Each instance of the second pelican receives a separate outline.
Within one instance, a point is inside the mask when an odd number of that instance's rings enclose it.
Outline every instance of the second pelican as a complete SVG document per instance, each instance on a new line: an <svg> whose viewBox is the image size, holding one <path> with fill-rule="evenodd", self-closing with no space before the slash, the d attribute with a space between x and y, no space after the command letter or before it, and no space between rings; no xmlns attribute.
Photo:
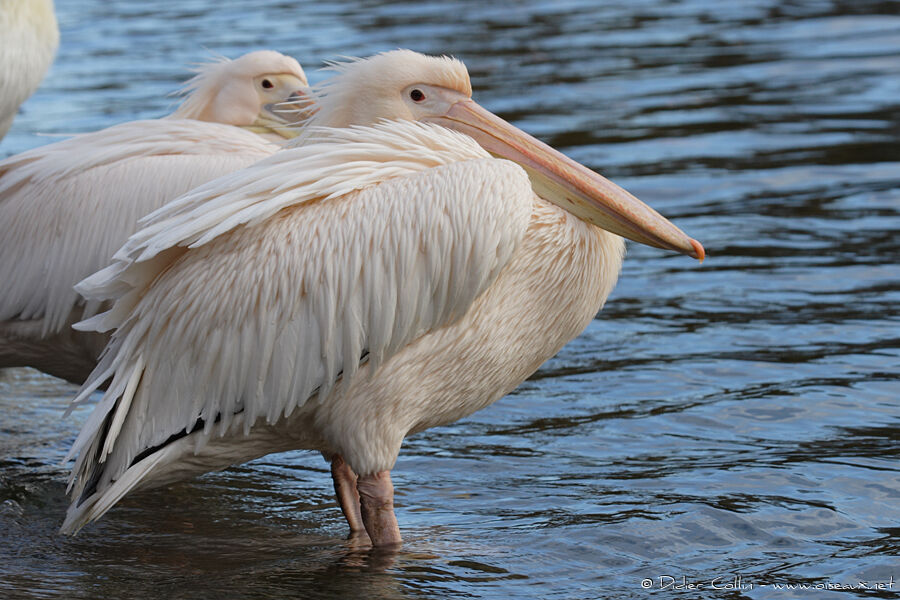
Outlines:
<svg viewBox="0 0 900 600"><path fill-rule="evenodd" d="M116 251L138 227L138 219L196 186L249 165L281 148L276 142L292 135L274 107L308 84L298 61L274 51L255 51L233 60L224 59L202 66L184 88L185 99L173 114L163 119L131 121L36 148L0 162L0 368L29 366L79 384L92 372L108 336L73 331L70 324L97 312L97 304L86 303L72 288L78 281L107 264Z"/></svg>

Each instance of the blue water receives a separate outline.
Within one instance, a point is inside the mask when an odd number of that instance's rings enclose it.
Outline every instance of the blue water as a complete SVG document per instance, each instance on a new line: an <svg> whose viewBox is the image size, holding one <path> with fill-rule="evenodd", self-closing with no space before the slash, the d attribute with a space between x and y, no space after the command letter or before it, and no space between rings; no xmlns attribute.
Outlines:
<svg viewBox="0 0 900 600"><path fill-rule="evenodd" d="M213 51L233 57L256 48L274 48L297 57L317 82L323 60L402 47L455 55L467 62L480 103L623 185L703 242L710 256L704 264L633 244L611 301L589 328L514 393L467 419L408 439L393 474L405 544L400 554L351 550L322 458L303 452L276 455L165 489L133 496L73 540L56 535L66 506L62 460L86 412L60 419L74 387L26 369L10 371L0 385L0 598L630 598L659 597L757 599L900 598L900 313L900 3L892 1L718 2L707 0L457 2L297 2L185 0L177 3L56 0L63 41L55 65L0 145L0 157L52 141L35 133L68 134L166 113L187 66Z"/></svg>

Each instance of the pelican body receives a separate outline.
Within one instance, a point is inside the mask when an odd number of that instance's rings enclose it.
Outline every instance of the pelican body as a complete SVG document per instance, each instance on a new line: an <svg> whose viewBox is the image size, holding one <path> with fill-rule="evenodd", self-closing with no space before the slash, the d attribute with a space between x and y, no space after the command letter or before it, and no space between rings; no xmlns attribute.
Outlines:
<svg viewBox="0 0 900 600"><path fill-rule="evenodd" d="M114 253L137 228L138 219L200 184L254 163L281 148L272 139L284 141L285 123L271 108L307 85L305 75L296 60L273 51L258 51L232 61L225 59L198 68L198 74L185 85L186 98L170 117L130 122L40 147L0 161L0 327L0 367L29 366L76 383L83 383L95 366L109 336L71 330L71 324L96 312L100 304L85 302L72 288L78 281L107 264Z"/></svg>
<svg viewBox="0 0 900 600"><path fill-rule="evenodd" d="M78 455L71 479L73 498L62 531L71 533L105 513L125 494L288 449L318 449L331 463L336 493L352 531L378 547L400 544L389 472L407 435L456 420L490 404L514 388L586 327L606 300L618 276L624 252L623 239L593 222L649 243L703 258L703 247L625 191L478 107L472 100L467 72L461 62L398 51L337 67L339 74L317 94L317 110L298 147L286 149L244 170L206 184L155 212L116 255L113 264L78 285L85 296L116 301L111 310L78 325L82 330L115 331L102 361L74 402L79 403L104 382L110 385L82 430L69 456Z"/></svg>
<svg viewBox="0 0 900 600"><path fill-rule="evenodd" d="M52 62L59 43L59 33L52 0L0 0L0 140L8 132L19 106L35 92Z"/></svg>

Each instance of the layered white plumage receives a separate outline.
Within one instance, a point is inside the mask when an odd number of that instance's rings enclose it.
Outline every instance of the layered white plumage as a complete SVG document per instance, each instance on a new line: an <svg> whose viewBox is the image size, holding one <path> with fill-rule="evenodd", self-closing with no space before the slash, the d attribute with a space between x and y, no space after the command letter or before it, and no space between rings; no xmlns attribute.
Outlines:
<svg viewBox="0 0 900 600"><path fill-rule="evenodd" d="M0 0L0 140L4 137L11 126L18 107L37 90L52 61L59 43L59 33L52 0Z"/></svg>
<svg viewBox="0 0 900 600"><path fill-rule="evenodd" d="M277 148L254 133L226 125L185 120L162 119L124 123L96 133L86 134L32 150L0 162L0 218L4 232L0 245L5 260L0 263L0 281L7 282L0 294L0 320L40 321L42 336L61 331L80 298L71 286L106 262L135 228L138 219L185 191L225 173L237 170L271 154Z"/></svg>
<svg viewBox="0 0 900 600"><path fill-rule="evenodd" d="M459 320L496 278L520 244L531 218L533 193L524 170L512 163L493 159L469 138L436 127L407 122L364 128L323 131L308 145L283 151L247 169L204 186L157 211L116 256L116 263L78 286L88 297L118 297L114 309L78 327L102 329L117 327L108 352L79 399L112 375L112 383L71 450L79 455L74 474L76 497L89 485L87 501L71 510L64 529L71 531L99 515L133 486L164 483L190 472L221 468L271 451L272 437L281 448L302 447L345 453L356 467L366 468L366 446L347 448L316 420L356 378L361 361L371 374L409 347L410 342ZM378 464L393 461L401 439L414 423L400 422ZM190 458L221 438L244 438L238 449ZM135 462L135 458L184 431L194 432L168 447L168 460L155 453ZM347 414L347 429L357 422L357 415ZM254 444L254 435L266 437L268 445Z"/></svg>
<svg viewBox="0 0 900 600"><path fill-rule="evenodd" d="M601 226L648 244L703 258L703 247L624 190L489 113L472 101L468 74L460 61L396 51L338 67L339 78L316 96L315 127L304 134L302 146L283 151L244 170L206 184L152 214L106 268L80 284L78 290L96 301L114 299L113 309L78 326L86 330L115 331L103 359L77 398L80 402L106 381L110 385L80 434L69 456L78 455L70 482L74 495L62 531L71 533L100 516L130 491L159 485L275 452L301 448L320 450L331 462L337 495L352 532L364 531L376 546L400 543L389 474L406 435L456 420L486 406L514 388L584 328L602 306L617 280L624 252L624 240Z"/></svg>
<svg viewBox="0 0 900 600"><path fill-rule="evenodd" d="M265 51L248 54L236 60L213 63L196 78L184 103L171 118L130 122L44 146L0 162L0 271L0 367L31 366L81 384L93 368L108 337L76 333L69 329L71 323L94 313L98 305L84 304L72 287L79 280L107 264L111 256L137 227L138 219L197 185L252 164L281 148L255 133L234 125L252 125L266 100L286 99L306 79L296 61L275 52ZM272 90L257 90L259 77L269 76L272 81L287 72L287 81ZM212 115L232 119L224 124L193 120L206 117L218 105L225 105ZM232 97L240 97L238 112L229 112Z"/></svg>

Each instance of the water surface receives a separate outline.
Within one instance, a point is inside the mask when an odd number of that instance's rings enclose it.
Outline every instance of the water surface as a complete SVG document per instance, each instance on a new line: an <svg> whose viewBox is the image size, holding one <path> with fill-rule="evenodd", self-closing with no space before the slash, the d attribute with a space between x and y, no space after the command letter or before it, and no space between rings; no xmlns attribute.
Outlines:
<svg viewBox="0 0 900 600"><path fill-rule="evenodd" d="M87 412L60 419L74 387L29 370L9 371L0 383L0 598L644 598L900 598L900 385L897 366L900 355L900 6L897 2L637 1L398 2L303 2L185 0L175 3L57 0L63 42L53 69L0 145L0 157L51 141L34 133L69 134L169 112L186 64L203 59L207 50L231 56L263 47L297 56L315 82L323 60L404 47L459 56L470 66L476 98L485 106L630 189L706 244L710 257L701 267L689 259L633 244L610 302L588 329L510 396L465 420L409 438L393 473L405 546L397 556L351 550L321 457L303 452L275 455L180 485L131 497L73 540L56 535L64 513L66 469L59 464ZM777 589L787 585L808 585L810 591Z"/></svg>

